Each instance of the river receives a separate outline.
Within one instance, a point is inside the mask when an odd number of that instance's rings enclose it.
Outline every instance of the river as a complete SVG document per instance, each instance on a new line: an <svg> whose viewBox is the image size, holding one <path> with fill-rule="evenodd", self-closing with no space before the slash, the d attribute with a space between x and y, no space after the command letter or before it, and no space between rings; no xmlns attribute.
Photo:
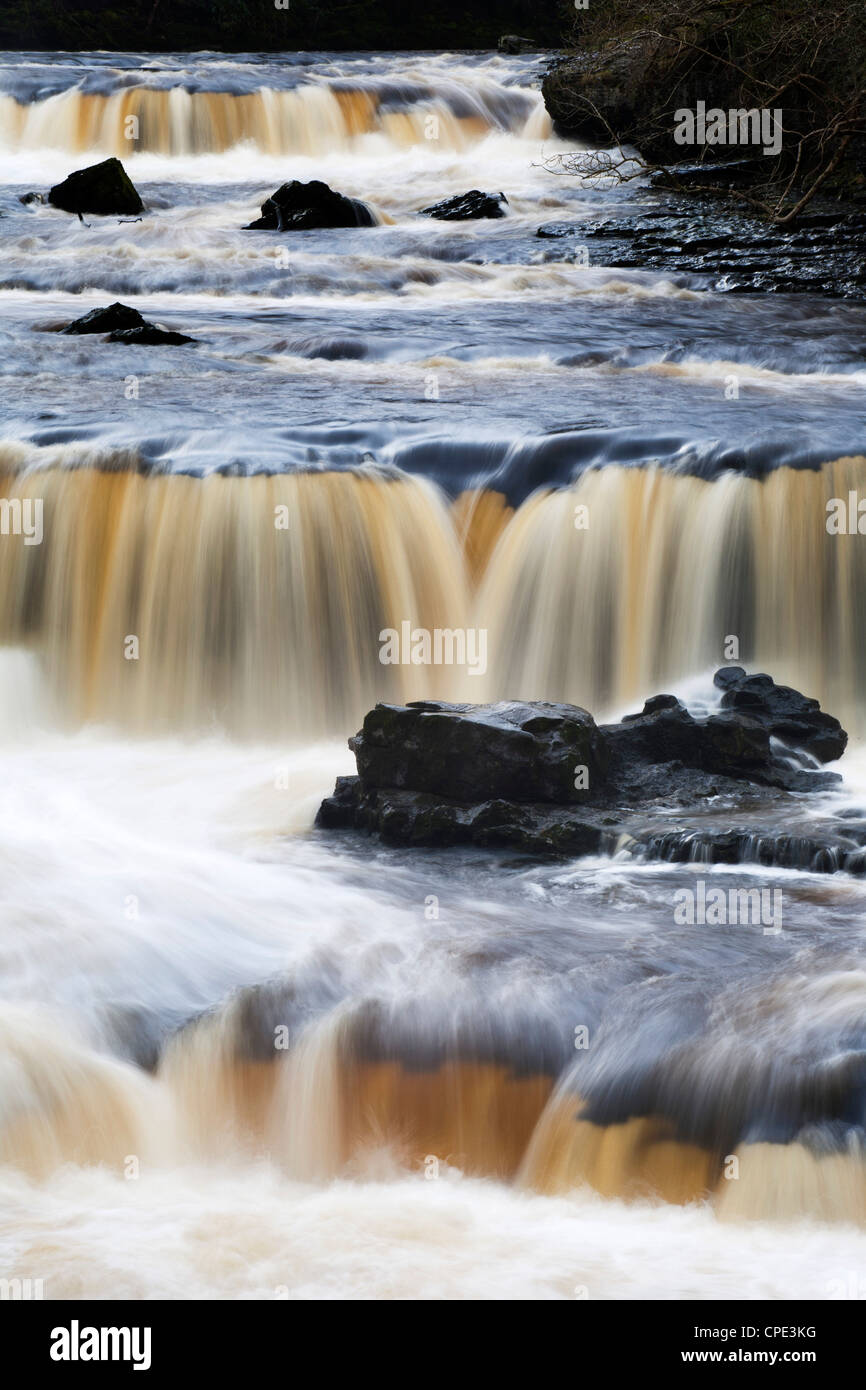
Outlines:
<svg viewBox="0 0 866 1390"><path fill-rule="evenodd" d="M853 734L834 810L866 805L863 702L866 561L857 536L828 533L827 503L866 486L864 302L813 295L734 293L710 273L604 265L604 221L652 214L659 197L642 178L611 186L555 171L574 146L554 136L539 93L542 57L480 54L124 55L0 54L2 496L43 506L42 543L0 536L0 1274L44 1281L46 1297L420 1299L838 1298L866 1288L864 884L842 874L642 862L624 855L552 865L479 852L407 852L312 829L317 805L354 763L345 743L375 699L564 699L613 716L668 688L701 706L733 634L743 661L820 698ZM370 206L374 226L281 235L242 230L274 188L314 178ZM23 196L111 154L121 157L147 208L141 219L74 218ZM783 891L784 931L678 926L674 894L696 878ZM489 660L481 673L380 663L378 632L403 623L487 631ZM129 346L57 333L59 326L117 298L197 341L186 347ZM472 188L506 194L506 217L454 223L419 215L427 205Z"/></svg>

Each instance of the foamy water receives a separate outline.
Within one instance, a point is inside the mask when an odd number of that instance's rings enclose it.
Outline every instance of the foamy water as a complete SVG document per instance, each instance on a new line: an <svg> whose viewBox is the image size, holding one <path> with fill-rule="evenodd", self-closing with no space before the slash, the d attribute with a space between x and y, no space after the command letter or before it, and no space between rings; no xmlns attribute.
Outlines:
<svg viewBox="0 0 866 1390"><path fill-rule="evenodd" d="M243 1171L198 1169L148 1173L136 1181L110 1177L97 1170L66 1171L47 1192L11 1175L3 1177L0 1234L6 1258L16 1270L44 1270L45 1297L216 1299L560 1300L611 1299L832 1299L861 1297L865 1240L860 1232L811 1224L722 1226L704 1210L627 1206L582 1194L556 1199L517 1195L502 1186L449 1174L434 1182L395 1174L390 1180L341 1182L322 1188L285 1183L272 1169L244 1167ZM118 1262L117 1247L135 1251L134 1260Z"/></svg>
<svg viewBox="0 0 866 1390"><path fill-rule="evenodd" d="M371 1006L393 1014L398 1051L415 1035L430 1045L519 1035L530 1072L533 1042L568 1053L568 1031L609 974L598 948L638 973L664 956L671 971L742 971L758 1003L761 959L828 976L777 998L778 1019L760 1045L764 1056L800 1050L805 1028L816 1057L862 1015L865 973L850 973L860 946L860 885L785 875L789 918L783 943L746 932L730 943L672 939L667 903L682 870L591 862L573 867L486 871L440 862L337 847L307 838L314 805L349 759L339 744L301 749L241 746L216 738L190 745L119 740L95 729L72 737L46 729L44 714L23 716L5 756L2 970L4 1267L12 1277L44 1279L47 1297L313 1298L836 1298L863 1264L866 1236L853 1226L857 1206L835 1203L861 1167L829 1179L805 1153L787 1179L782 1158L791 1150L742 1151L741 1190L679 1208L657 1202L602 1200L578 1179L560 1196L540 1196L530 1172L516 1185L460 1174L484 1162L484 1126L519 1123L518 1092L500 1119L474 1112L478 1083L466 1075L465 1159L454 1148L407 1150L401 1131L359 1130L348 1152L341 1055ZM262 1123L247 1107L261 1087L243 1056L266 1055L274 1018L311 1039L266 1065L268 1118ZM704 1092L722 1081L727 1063L710 1036L695 1073ZM596 959L581 1003L562 968L577 949ZM383 1118L381 1082L356 1074ZM206 1011L203 1024L165 1048L175 1029ZM613 1037L606 1055L614 1074L626 1057ZM276 991L276 1005L249 995L256 981ZM430 891L440 898L440 921L424 916Z"/></svg>

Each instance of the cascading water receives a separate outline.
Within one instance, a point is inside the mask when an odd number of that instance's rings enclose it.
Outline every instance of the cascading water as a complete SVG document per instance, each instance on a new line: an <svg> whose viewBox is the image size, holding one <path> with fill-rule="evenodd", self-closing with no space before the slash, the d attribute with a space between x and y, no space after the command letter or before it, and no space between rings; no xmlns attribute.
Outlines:
<svg viewBox="0 0 866 1390"><path fill-rule="evenodd" d="M586 473L574 487L534 497L515 513L487 564L477 603L478 619L490 624L494 695L543 691L545 699L568 700L593 710L620 707L721 660L728 636L737 636L741 658L817 695L828 708L840 707L851 725L859 725L864 667L858 633L866 576L866 557L857 535L828 533L828 503L865 489L866 457L840 459L817 471L779 469L760 481L730 473L712 482L653 469L603 468ZM520 644L508 640L517 623L526 636Z"/></svg>
<svg viewBox="0 0 866 1390"><path fill-rule="evenodd" d="M252 478L168 476L87 468L34 468L8 478L4 496L25 517L40 501L46 538L38 549L18 539L0 552L0 631L6 644L30 648L73 724L96 718L136 730L201 728L215 722L249 737L335 735L355 726L376 699L539 697L608 712L711 666L733 634L744 659L812 691L858 729L864 664L857 636L860 609L866 601L866 558L857 536L827 532L828 503L865 489L866 457L840 459L819 470L779 469L762 481L729 473L714 483L657 468L589 470L571 487L538 493L513 510L497 492L462 493L453 503L429 480L352 472L265 474ZM379 633L407 621L419 628L478 626L488 632L488 670L477 679L449 666L381 665ZM127 633L139 637L139 659L123 657ZM779 517L786 517L794 542L780 535Z"/></svg>
<svg viewBox="0 0 866 1390"><path fill-rule="evenodd" d="M251 736L334 734L350 725L383 690L376 636L395 614L421 615L436 627L467 608L461 556L444 500L424 481L389 482L348 473L270 475L253 479L166 477L79 469L28 473L9 490L10 501L42 500L46 537L34 564L34 547L7 547L0 558L9 568L0 585L15 605L3 615L4 639L36 648L71 720L111 720L138 729L203 727L214 721ZM432 687L421 669L412 668L392 688L395 698L422 696ZM123 656L126 634L137 636L139 656L132 662ZM431 685L448 694L446 675Z"/></svg>
<svg viewBox="0 0 866 1390"><path fill-rule="evenodd" d="M858 808L866 566L859 535L828 530L828 503L866 494L861 304L723 295L703 276L627 269L573 253L607 217L653 199L642 181L611 190L550 176L544 160L569 146L551 134L538 89L538 57L327 56L311 61L76 56L76 62L0 61L0 288L7 380L0 426L0 921L0 1226L5 1272L45 1279L49 1296L300 1296L567 1297L585 1283L594 1297L779 1294L791 1285L821 1298L864 1257L862 884L849 876L655 861L625 852L568 865L418 851L310 833L318 802L353 762L344 742L376 699L566 699L604 715L668 687L700 701L733 636L741 659L821 698L854 736L841 803ZM674 924L673 894L699 872L784 887L785 932L695 930ZM376 209L376 226L281 235L243 230L267 195L288 179L319 178ZM119 154L146 202L142 220L76 219L24 196L107 154ZM401 626L486 632L486 669L382 663L381 633ZM196 340L185 348L126 345L57 331L116 297ZM432 220L419 210L471 187L507 194L506 217L462 224ZM553 222L575 236L535 235Z"/></svg>
<svg viewBox="0 0 866 1390"><path fill-rule="evenodd" d="M440 140L459 151L498 125L540 138L549 133L550 123L538 99L517 92L509 110L491 111L481 93L466 111L465 93L460 92L462 113L455 113L445 96L421 93L410 109L390 110L374 88L366 91L305 85L291 92L266 89L245 94L186 91L181 87L158 91L144 87L128 88L107 96L73 89L27 105L5 96L0 111L0 139L7 150L38 150L48 145L76 153L128 154L132 130L138 151L173 156L226 151L248 142L261 152L272 155L322 155L336 148L350 149L362 136L377 135L399 146L419 143L433 120Z"/></svg>

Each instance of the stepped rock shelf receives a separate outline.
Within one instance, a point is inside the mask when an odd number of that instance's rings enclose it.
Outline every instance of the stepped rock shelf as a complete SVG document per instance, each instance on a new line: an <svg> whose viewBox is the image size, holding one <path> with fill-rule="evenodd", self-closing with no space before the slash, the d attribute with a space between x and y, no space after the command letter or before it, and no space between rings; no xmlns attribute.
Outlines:
<svg viewBox="0 0 866 1390"><path fill-rule="evenodd" d="M848 739L838 720L821 710L818 703L762 674L749 675L739 666L717 671L718 707L696 717L672 694L649 698L642 711L615 724L599 725L585 709L564 704L509 702L478 706L427 701L401 706L378 703L349 744L356 756L358 776L338 778L333 795L323 801L315 823L322 829L373 832L390 845L424 847L468 845L539 855L569 856L627 851L638 857L728 864L741 862L828 872L866 873L866 813L815 811L813 796L836 788L842 777L819 766L842 756Z"/></svg>

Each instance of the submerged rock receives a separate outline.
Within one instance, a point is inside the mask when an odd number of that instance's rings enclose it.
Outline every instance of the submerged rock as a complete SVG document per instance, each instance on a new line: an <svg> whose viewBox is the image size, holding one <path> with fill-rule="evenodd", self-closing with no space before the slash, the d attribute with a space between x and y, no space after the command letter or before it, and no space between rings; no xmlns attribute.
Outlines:
<svg viewBox="0 0 866 1390"><path fill-rule="evenodd" d="M70 213L106 215L114 214L131 215L143 212L142 200L119 159L113 157L73 173L63 181L49 190L48 200L52 205Z"/></svg>
<svg viewBox="0 0 866 1390"><path fill-rule="evenodd" d="M546 239L562 239L576 235L579 230L578 225L571 223L546 223L538 227L536 231L536 237Z"/></svg>
<svg viewBox="0 0 866 1390"><path fill-rule="evenodd" d="M504 193L487 193L477 190L471 190L464 194L454 195L436 204L421 209L421 214L440 220L466 220L500 218L505 216L508 201Z"/></svg>
<svg viewBox="0 0 866 1390"><path fill-rule="evenodd" d="M336 192L323 182L316 180L305 183L294 180L284 184L261 205L261 216L246 226L244 230L272 230L276 231L371 226L376 223L368 207L362 202Z"/></svg>
<svg viewBox="0 0 866 1390"><path fill-rule="evenodd" d="M102 334L112 332L116 330L140 327L145 325L145 320L137 310L118 301L108 306L95 309L64 327L61 331L66 334Z"/></svg>
<svg viewBox="0 0 866 1390"><path fill-rule="evenodd" d="M536 854L572 855L610 851L620 842L638 852L722 862L753 847L756 862L856 871L866 859L852 825L812 824L807 832L756 830L750 821L768 808L796 804L790 794L825 790L842 780L837 774L815 770L809 760L818 753L831 757L847 737L839 724L814 702L765 676L748 677L742 668L724 668L715 679L724 692L719 712L695 718L674 695L655 695L640 711L617 724L598 726L588 711L565 704L510 702L478 706L429 701L400 706L381 703L366 715L362 729L348 742L356 757L358 776L339 778L333 795L323 802L316 821L321 828L362 830L379 834L387 843L418 846L476 845L501 846ZM714 808L748 815L744 827L707 823L706 812L711 800ZM704 818L700 831L671 817L685 812Z"/></svg>
<svg viewBox="0 0 866 1390"><path fill-rule="evenodd" d="M866 875L866 839L860 827L847 827L841 822L826 821L799 823L794 830L781 829L776 825L758 822L740 827L680 825L636 827L627 848L632 857L673 863L750 864L818 873L846 872L858 876Z"/></svg>
<svg viewBox="0 0 866 1390"><path fill-rule="evenodd" d="M116 302L108 306L92 310L81 318L68 324L60 330L63 334L78 335L106 335L105 341L151 345L179 345L196 342L194 338L178 332L164 329L146 321L137 310L120 302Z"/></svg>
<svg viewBox="0 0 866 1390"><path fill-rule="evenodd" d="M181 345L196 342L194 338L176 331L166 330L145 322L138 326L118 329L108 334L107 341L131 344L154 345Z"/></svg>

